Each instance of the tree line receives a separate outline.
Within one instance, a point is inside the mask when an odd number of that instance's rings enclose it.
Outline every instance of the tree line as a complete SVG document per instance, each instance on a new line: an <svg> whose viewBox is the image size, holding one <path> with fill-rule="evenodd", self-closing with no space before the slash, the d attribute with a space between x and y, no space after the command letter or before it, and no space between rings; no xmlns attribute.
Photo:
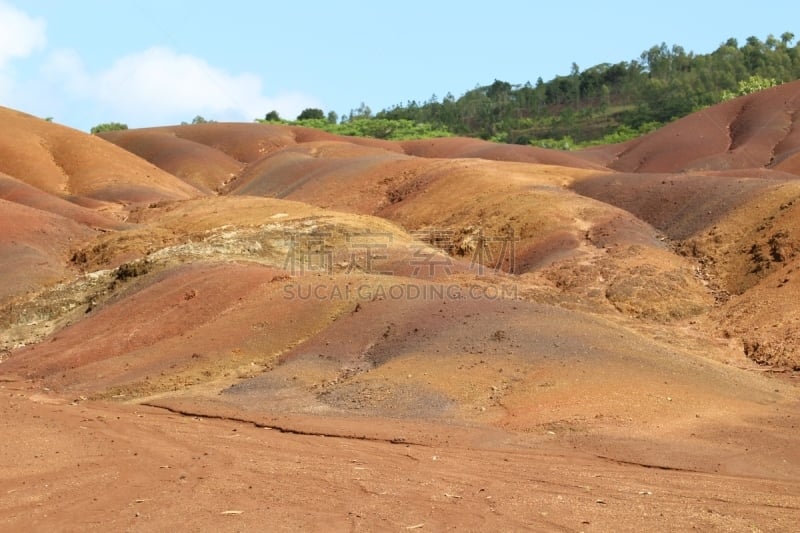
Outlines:
<svg viewBox="0 0 800 533"><path fill-rule="evenodd" d="M790 31L777 38L770 34L764 41L749 36L743 44L731 37L711 53L701 54L686 51L682 46L661 44L644 51L635 60L600 64L582 70L573 62L569 73L545 82L540 76L535 83L514 84L499 80L484 86L478 86L457 98L450 93L440 99L435 95L425 102L411 101L374 113L364 104L338 120L336 114L316 109L305 110L295 122L340 133L394 138L399 130L402 135L417 133L430 136L461 135L517 144L535 144L547 147L568 148L606 142L619 142L652 130L666 123L728 98L781 83L800 79L800 43L793 44L795 37ZM275 111L264 120L281 120Z"/></svg>
<svg viewBox="0 0 800 533"><path fill-rule="evenodd" d="M305 109L293 120L284 120L274 109L256 121L294 124L323 129L334 133L396 140L459 135L517 144L532 144L550 148L568 149L595 144L620 142L653 130L668 122L727 99L778 84L800 79L800 45L790 31L777 38L771 34L764 40L751 36L743 44L731 37L711 53L699 54L688 52L680 45L656 45L644 51L634 60L600 64L582 70L573 62L569 73L544 82L540 76L535 83L514 84L496 79L489 85L475 87L457 98L450 92L440 99L435 95L425 102L409 101L375 113L364 103L342 116L316 108ZM111 123L96 126L91 133L127 127L123 124ZM209 122L198 115L191 123Z"/></svg>

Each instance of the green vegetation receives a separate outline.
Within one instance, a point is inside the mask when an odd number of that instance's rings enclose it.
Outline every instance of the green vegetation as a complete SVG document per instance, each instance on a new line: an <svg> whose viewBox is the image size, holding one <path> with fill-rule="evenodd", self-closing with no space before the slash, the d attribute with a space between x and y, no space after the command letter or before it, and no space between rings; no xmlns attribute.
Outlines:
<svg viewBox="0 0 800 533"><path fill-rule="evenodd" d="M181 125L196 124L200 124L213 123L217 122L214 120L209 120L204 118L203 116L197 115L192 119L191 123L188 123L184 121L181 122Z"/></svg>
<svg viewBox="0 0 800 533"><path fill-rule="evenodd" d="M530 144L538 147L564 150L572 150L595 146L612 144L624 142L641 136L656 130L664 124L657 122L647 122L636 128L623 124L615 131L596 139L577 142L569 135L563 137L559 139L547 138L534 140L530 141Z"/></svg>
<svg viewBox="0 0 800 533"><path fill-rule="evenodd" d="M757 75L750 77L746 80L739 81L737 91L723 91L721 99L724 101L749 94L778 85L778 81L773 78L765 78Z"/></svg>
<svg viewBox="0 0 800 533"><path fill-rule="evenodd" d="M273 110L272 110L265 115L265 120L264 118L262 122L279 122L282 120L279 115L277 111Z"/></svg>
<svg viewBox="0 0 800 533"><path fill-rule="evenodd" d="M116 122L110 122L97 125L91 128L90 133L95 134L108 131L127 130L128 128L127 124L120 123Z"/></svg>
<svg viewBox="0 0 800 533"><path fill-rule="evenodd" d="M305 108L300 114L297 118L298 121L305 120L313 120L322 119L326 116L322 109L314 108Z"/></svg>
<svg viewBox="0 0 800 533"><path fill-rule="evenodd" d="M678 45L670 47L663 43L641 53L637 59L613 64L605 63L582 70L573 62L569 73L546 82L540 78L533 84L514 85L497 79L490 85L477 87L456 98L450 93L440 100L435 95L425 102L412 101L375 113L364 103L336 122L336 114L331 112L325 121L320 110L314 110L314 117L301 114L303 119L292 123L326 130L334 133L392 139L463 135L501 142L569 149L604 143L621 142L648 132L668 122L722 101L800 78L800 43L793 44L795 35L787 31L778 38L770 35L764 41L750 36L742 46L734 39L729 39L709 54L695 54ZM273 110L263 120L283 122Z"/></svg>
<svg viewBox="0 0 800 533"><path fill-rule="evenodd" d="M317 128L337 134L392 140L402 140L453 136L450 132L443 128L438 129L428 123L415 122L411 120L403 119L369 118L359 118L336 124L323 119L315 120L296 121L294 125Z"/></svg>
<svg viewBox="0 0 800 533"><path fill-rule="evenodd" d="M441 137L451 136L454 134L443 128L436 128L430 124L415 122L407 119L361 118L347 119L338 124L335 119L335 113L329 113L327 118L299 119L293 122L278 120L257 119L257 122L266 123L278 123L320 129L334 134L392 140L402 140Z"/></svg>
<svg viewBox="0 0 800 533"><path fill-rule="evenodd" d="M505 142L526 144L544 139L565 139L570 137L579 145L609 138L621 140L721 101L731 93L739 94L800 78L800 45L791 46L795 36L787 31L779 40L770 36L763 42L755 37L748 38L743 46L731 38L710 54L695 54L678 45L670 47L663 43L642 53L638 60L594 66L582 71L574 63L568 76L559 76L545 83L540 77L535 84L514 85L498 80L487 86L475 88L457 99L449 94L439 102L435 97L422 104L413 102L377 113L378 118L406 119L433 124L458 134Z"/></svg>

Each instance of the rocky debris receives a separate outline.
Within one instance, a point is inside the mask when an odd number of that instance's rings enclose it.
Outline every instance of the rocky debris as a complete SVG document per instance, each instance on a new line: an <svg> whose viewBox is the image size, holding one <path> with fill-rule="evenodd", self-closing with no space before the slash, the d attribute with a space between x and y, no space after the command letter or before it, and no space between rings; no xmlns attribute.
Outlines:
<svg viewBox="0 0 800 533"><path fill-rule="evenodd" d="M758 364L780 369L782 368L800 371L800 333L796 331L786 331L783 336L763 337L748 337L743 342L744 354Z"/></svg>

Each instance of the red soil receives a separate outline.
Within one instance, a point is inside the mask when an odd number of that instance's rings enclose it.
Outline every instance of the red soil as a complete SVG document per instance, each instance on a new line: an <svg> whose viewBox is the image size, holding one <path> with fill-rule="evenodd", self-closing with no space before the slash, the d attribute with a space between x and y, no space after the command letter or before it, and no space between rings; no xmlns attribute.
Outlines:
<svg viewBox="0 0 800 533"><path fill-rule="evenodd" d="M706 170L721 170L766 167L774 163L787 153L795 150L800 142L800 112L800 81L794 81L702 110L670 124L642 138L617 146L613 160L607 163L610 168L626 172L672 172ZM599 150L591 150L589 154L599 154Z"/></svg>
<svg viewBox="0 0 800 533"><path fill-rule="evenodd" d="M30 292L66 279L71 274L68 263L72 247L88 241L95 232L70 219L0 199L0 270L3 274L0 278L0 302L6 304L11 297Z"/></svg>
<svg viewBox="0 0 800 533"><path fill-rule="evenodd" d="M0 108L0 382L0 417L8 437L0 449L0 529L17 530L199 529L232 530L268 529L660 530L664 529L791 530L800 519L799 365L800 219L796 82L707 109L635 141L573 154L459 138L401 142L345 138L309 129L263 124L203 124L108 133L96 138ZM382 239L369 253L354 238ZM325 257L328 268L312 269L310 259Z"/></svg>

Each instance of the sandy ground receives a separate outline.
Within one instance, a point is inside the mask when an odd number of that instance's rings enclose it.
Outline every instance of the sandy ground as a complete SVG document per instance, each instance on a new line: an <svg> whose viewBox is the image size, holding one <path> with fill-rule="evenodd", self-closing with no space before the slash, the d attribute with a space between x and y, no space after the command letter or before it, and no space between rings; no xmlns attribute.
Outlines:
<svg viewBox="0 0 800 533"><path fill-rule="evenodd" d="M6 531L163 531L167 526L186 531L304 530L403 531L476 531L499 530L617 531L668 530L791 531L800 519L800 484L797 480L800 446L780 450L787 471L766 473L759 468L759 454L768 455L772 439L756 434L743 443L754 456L746 474L713 473L713 455L695 469L671 468L668 460L658 464L637 464L587 452L554 434L516 435L483 428L397 421L339 422L334 429L304 431L302 419L283 430L268 424L185 415L141 405L115 405L60 398L28 382L3 380L0 391L6 399L1 405L3 429L9 437L0 450L0 528ZM778 424L791 433L783 411L766 422L765 428ZM677 442L674 453L691 452L686 444Z"/></svg>

